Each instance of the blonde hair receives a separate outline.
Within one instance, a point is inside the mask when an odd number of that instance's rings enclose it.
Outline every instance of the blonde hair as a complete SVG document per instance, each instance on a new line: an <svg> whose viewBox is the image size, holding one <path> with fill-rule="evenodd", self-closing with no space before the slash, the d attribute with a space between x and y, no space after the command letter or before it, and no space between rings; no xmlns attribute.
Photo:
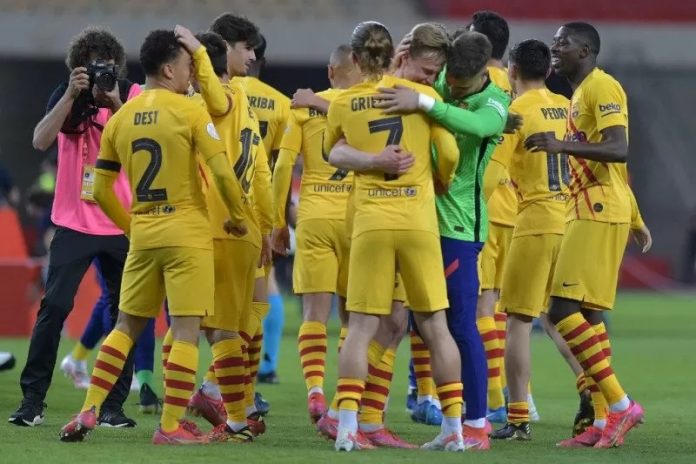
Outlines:
<svg viewBox="0 0 696 464"><path fill-rule="evenodd" d="M410 36L409 55L414 58L425 57L437 59L443 62L446 60L448 51L450 47L450 39L444 26L438 23L422 23L417 25L409 32L408 36Z"/></svg>
<svg viewBox="0 0 696 464"><path fill-rule="evenodd" d="M353 32L350 44L359 66L362 73L377 79L381 77L389 66L391 61L394 50L392 39L390 34L386 27L379 22L371 21L366 21L357 25Z"/></svg>

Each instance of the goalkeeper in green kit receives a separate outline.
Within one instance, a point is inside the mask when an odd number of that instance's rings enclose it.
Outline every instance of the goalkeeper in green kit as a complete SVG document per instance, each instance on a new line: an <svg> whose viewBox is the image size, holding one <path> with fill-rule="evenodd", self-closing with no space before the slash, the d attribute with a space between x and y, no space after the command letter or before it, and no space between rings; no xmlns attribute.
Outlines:
<svg viewBox="0 0 696 464"><path fill-rule="evenodd" d="M448 325L460 351L466 406L464 429L465 447L475 449L489 449L489 442L485 427L487 404L487 366L485 350L476 325L476 306L479 288L478 269L478 256L487 237L488 221L482 186L484 172L507 121L510 98L489 79L486 68L493 47L485 36L476 32L464 32L453 43L445 66L434 86L445 102L437 102L433 98L406 88L382 89L380 106L388 113L422 112L454 133L457 139L460 157L454 180L447 190L442 185L436 201L450 308L447 312Z"/></svg>

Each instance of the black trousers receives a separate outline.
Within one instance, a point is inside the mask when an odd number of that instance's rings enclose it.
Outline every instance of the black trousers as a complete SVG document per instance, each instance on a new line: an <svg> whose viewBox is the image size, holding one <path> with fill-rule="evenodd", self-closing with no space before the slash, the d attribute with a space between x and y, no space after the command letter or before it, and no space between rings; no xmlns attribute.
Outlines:
<svg viewBox="0 0 696 464"><path fill-rule="evenodd" d="M100 236L86 234L62 227L58 227L50 247L49 264L45 295L41 303L36 323L33 329L27 361L20 378L20 383L25 400L40 402L44 400L51 383L64 322L73 308L74 300L78 287L93 259L99 260L104 278L108 289L112 322L115 323L118 312L121 280L129 245L126 236ZM133 350L131 350L121 375L102 407L105 410L113 410L121 408L129 393L133 370Z"/></svg>

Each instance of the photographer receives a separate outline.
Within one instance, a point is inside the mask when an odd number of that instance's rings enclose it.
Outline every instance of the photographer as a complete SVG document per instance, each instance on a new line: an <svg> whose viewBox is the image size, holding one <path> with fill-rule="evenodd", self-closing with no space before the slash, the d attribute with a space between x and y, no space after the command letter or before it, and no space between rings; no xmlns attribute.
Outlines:
<svg viewBox="0 0 696 464"><path fill-rule="evenodd" d="M46 394L51 382L63 325L72 308L79 285L93 259L98 259L109 293L111 315L114 322L117 314L122 273L129 244L122 231L114 225L100 209L93 199L94 166L98 155L103 128L110 117L129 99L140 93L140 86L120 78L125 69L125 53L122 45L109 31L90 27L74 38L69 48L66 63L70 72L69 81L58 86L49 99L47 113L34 130L33 147L44 152L56 141L58 145L58 165L55 194L51 218L57 229L51 243L46 289L32 334L27 361L20 378L23 400L17 411L10 417L9 422L21 426L33 426L43 423ZM98 423L115 427L133 427L136 423L124 415L122 406L128 395L132 374L132 353L121 377L104 404ZM130 187L122 174L115 184L116 195L127 208L131 202Z"/></svg>

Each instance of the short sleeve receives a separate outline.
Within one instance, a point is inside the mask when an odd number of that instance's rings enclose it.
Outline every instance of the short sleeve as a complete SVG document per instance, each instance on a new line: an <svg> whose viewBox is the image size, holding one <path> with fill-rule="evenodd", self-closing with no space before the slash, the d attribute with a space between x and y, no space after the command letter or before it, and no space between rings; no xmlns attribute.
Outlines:
<svg viewBox="0 0 696 464"><path fill-rule="evenodd" d="M341 118L342 109L340 105L336 100L330 104L327 116L327 122L324 134L323 143L323 151L325 155L328 155L335 144L336 144L343 134L341 124Z"/></svg>
<svg viewBox="0 0 696 464"><path fill-rule="evenodd" d="M206 163L211 158L219 153L225 152L225 147L208 113L201 107L196 104L192 110L193 116L192 126L193 142L196 149Z"/></svg>
<svg viewBox="0 0 696 464"><path fill-rule="evenodd" d="M628 121L626 95L618 82L612 79L603 79L597 81L593 87L591 92L589 92L591 107L595 117L597 130L601 131L609 127L616 126L620 126L627 127Z"/></svg>
<svg viewBox="0 0 696 464"><path fill-rule="evenodd" d="M46 109L46 113L49 113L55 106L65 93L68 87L68 83L64 82L57 87L53 92L49 98Z"/></svg>
<svg viewBox="0 0 696 464"><path fill-rule="evenodd" d="M114 134L117 124L118 118L111 118L107 123L104 129L100 142L100 150L98 158L96 162L95 168L105 171L110 171L116 173L120 172L121 164L119 157L114 145Z"/></svg>
<svg viewBox="0 0 696 464"><path fill-rule="evenodd" d="M301 152L302 140L302 127L299 123L296 115L300 110L291 111L283 132L282 139L278 149L285 149L297 153Z"/></svg>

